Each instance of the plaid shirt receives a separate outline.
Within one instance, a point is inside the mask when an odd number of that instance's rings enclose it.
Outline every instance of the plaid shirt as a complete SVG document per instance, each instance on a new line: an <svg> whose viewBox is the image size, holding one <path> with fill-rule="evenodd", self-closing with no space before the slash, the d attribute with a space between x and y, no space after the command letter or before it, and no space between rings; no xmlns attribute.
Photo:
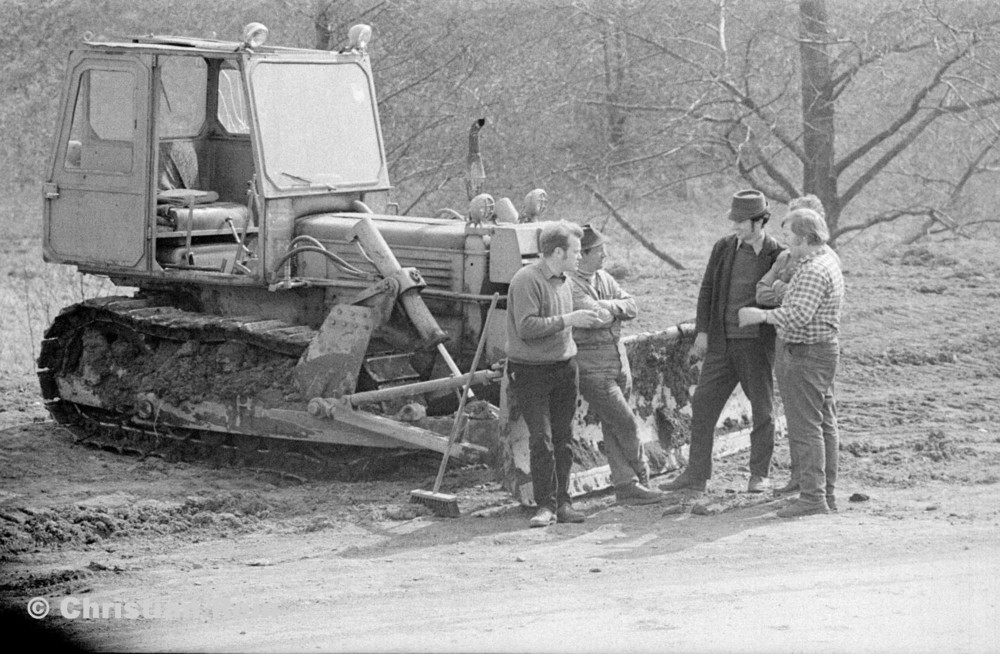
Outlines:
<svg viewBox="0 0 1000 654"><path fill-rule="evenodd" d="M772 320L778 327L778 335L785 343L810 344L837 341L844 294L844 283L837 255L830 248L822 248L803 258L790 282L781 307L771 311Z"/></svg>

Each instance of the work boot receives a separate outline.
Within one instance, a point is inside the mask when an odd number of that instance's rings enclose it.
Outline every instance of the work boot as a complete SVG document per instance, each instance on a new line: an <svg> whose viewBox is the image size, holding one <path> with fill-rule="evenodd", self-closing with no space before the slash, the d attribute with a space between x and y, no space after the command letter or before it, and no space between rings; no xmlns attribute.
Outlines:
<svg viewBox="0 0 1000 654"><path fill-rule="evenodd" d="M790 480L787 484L781 487L774 489L773 492L776 495L784 495L794 493L799 491L799 483L795 480Z"/></svg>
<svg viewBox="0 0 1000 654"><path fill-rule="evenodd" d="M542 527L546 527L556 522L556 514L548 507L544 506L539 508L529 522L529 527L533 528Z"/></svg>
<svg viewBox="0 0 1000 654"><path fill-rule="evenodd" d="M777 516L783 518L789 518L805 516L817 514L825 514L829 513L826 501L813 502L803 501L800 497L787 507L780 509L776 512Z"/></svg>
<svg viewBox="0 0 1000 654"><path fill-rule="evenodd" d="M633 482L615 488L616 501L618 504L633 505L643 505L657 503L663 500L666 496L662 493L651 490L641 483Z"/></svg>
<svg viewBox="0 0 1000 654"><path fill-rule="evenodd" d="M671 481L659 485L659 489L663 491L674 491L687 489L702 492L706 490L707 483L706 480L696 478L686 470Z"/></svg>
<svg viewBox="0 0 1000 654"><path fill-rule="evenodd" d="M748 483L747 492L750 493L761 493L771 488L772 486L770 478L755 475L751 475Z"/></svg>
<svg viewBox="0 0 1000 654"><path fill-rule="evenodd" d="M558 523L581 523L585 521L586 517L582 512L576 510L571 504L567 503L557 508L556 517Z"/></svg>

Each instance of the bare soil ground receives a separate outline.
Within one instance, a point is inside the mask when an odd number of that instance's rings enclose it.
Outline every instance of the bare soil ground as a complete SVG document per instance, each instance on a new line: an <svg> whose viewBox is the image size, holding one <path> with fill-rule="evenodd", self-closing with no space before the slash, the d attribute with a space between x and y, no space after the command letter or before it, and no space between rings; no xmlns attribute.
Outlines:
<svg viewBox="0 0 1000 654"><path fill-rule="evenodd" d="M778 499L745 493L746 455L721 460L705 497L677 496L664 505L620 508L606 492L582 499L588 522L529 531L527 510L515 505L482 465L451 470L443 489L458 494L463 516L444 520L407 501L410 489L431 487L437 460L416 459L390 479L350 483L293 483L251 472L136 458L80 446L48 419L30 378L5 389L0 404L0 586L5 619L33 637L101 650L322 651L917 651L984 652L1000 650L1000 336L1000 282L993 243L964 241L913 246L878 258L848 248L843 254L848 291L838 388L842 435L839 513L791 520L777 519ZM692 317L700 270L622 280L642 302L635 331L656 330ZM776 484L786 481L787 443L780 441L773 464ZM40 621L26 618L31 598L47 599L51 613ZM84 610L83 601L111 612L105 617L62 617Z"/></svg>

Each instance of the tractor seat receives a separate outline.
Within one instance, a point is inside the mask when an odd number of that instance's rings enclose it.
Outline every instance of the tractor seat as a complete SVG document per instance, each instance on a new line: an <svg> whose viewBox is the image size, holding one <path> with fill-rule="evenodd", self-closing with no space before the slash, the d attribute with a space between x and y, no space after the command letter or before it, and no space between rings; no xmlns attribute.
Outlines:
<svg viewBox="0 0 1000 654"><path fill-rule="evenodd" d="M162 189L157 191L157 202L159 203L183 206L187 206L191 204L204 204L213 203L218 200L218 194L212 191L207 191L185 188L173 188L171 189Z"/></svg>
<svg viewBox="0 0 1000 654"><path fill-rule="evenodd" d="M171 189L157 192L157 223L161 231L173 231L184 232L188 231L223 230L228 231L228 221L232 222L237 231L242 231L249 220L249 211L247 206L232 202L218 202L218 193L192 189Z"/></svg>
<svg viewBox="0 0 1000 654"><path fill-rule="evenodd" d="M246 206L232 202L219 202L219 194L213 191L200 190L196 188L204 182L199 173L198 155L194 143L189 140L174 140L160 143L160 161L159 188L157 192L157 218L158 232L198 232L206 236L213 232L230 233L229 221L239 233L245 229L250 219L250 212Z"/></svg>

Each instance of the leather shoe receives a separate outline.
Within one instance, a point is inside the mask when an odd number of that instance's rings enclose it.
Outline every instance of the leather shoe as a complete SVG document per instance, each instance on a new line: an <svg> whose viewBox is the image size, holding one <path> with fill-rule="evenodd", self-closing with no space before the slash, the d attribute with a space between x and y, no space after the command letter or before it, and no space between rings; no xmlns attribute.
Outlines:
<svg viewBox="0 0 1000 654"><path fill-rule="evenodd" d="M556 514L557 522L562 523L581 523L585 521L586 516L581 512L573 508L572 504L564 504L558 508Z"/></svg>
<svg viewBox="0 0 1000 654"><path fill-rule="evenodd" d="M529 527L533 528L542 527L546 527L552 524L556 521L556 514L548 507L540 507L529 521Z"/></svg>
<svg viewBox="0 0 1000 654"><path fill-rule="evenodd" d="M706 491L707 482L703 479L696 479L686 471L672 480L660 485L659 489L663 491L674 491L688 489L700 492Z"/></svg>
<svg viewBox="0 0 1000 654"><path fill-rule="evenodd" d="M748 483L747 492L750 493L761 493L771 488L772 484L770 478L755 475L751 475Z"/></svg>
<svg viewBox="0 0 1000 654"><path fill-rule="evenodd" d="M615 488L616 501L618 504L635 505L643 505L657 503L663 500L666 496L662 493L651 490L641 484L633 481L632 483Z"/></svg>
<svg viewBox="0 0 1000 654"><path fill-rule="evenodd" d="M798 481L790 480L787 484L781 487L774 489L773 492L776 495L782 495L794 493L799 491L800 487Z"/></svg>
<svg viewBox="0 0 1000 654"><path fill-rule="evenodd" d="M789 518L819 514L825 514L830 513L825 500L818 502L806 502L798 499L788 506L777 511L777 516L783 518Z"/></svg>
<svg viewBox="0 0 1000 654"><path fill-rule="evenodd" d="M836 501L835 496L831 495L826 495L826 502L830 512L838 512L837 504Z"/></svg>

